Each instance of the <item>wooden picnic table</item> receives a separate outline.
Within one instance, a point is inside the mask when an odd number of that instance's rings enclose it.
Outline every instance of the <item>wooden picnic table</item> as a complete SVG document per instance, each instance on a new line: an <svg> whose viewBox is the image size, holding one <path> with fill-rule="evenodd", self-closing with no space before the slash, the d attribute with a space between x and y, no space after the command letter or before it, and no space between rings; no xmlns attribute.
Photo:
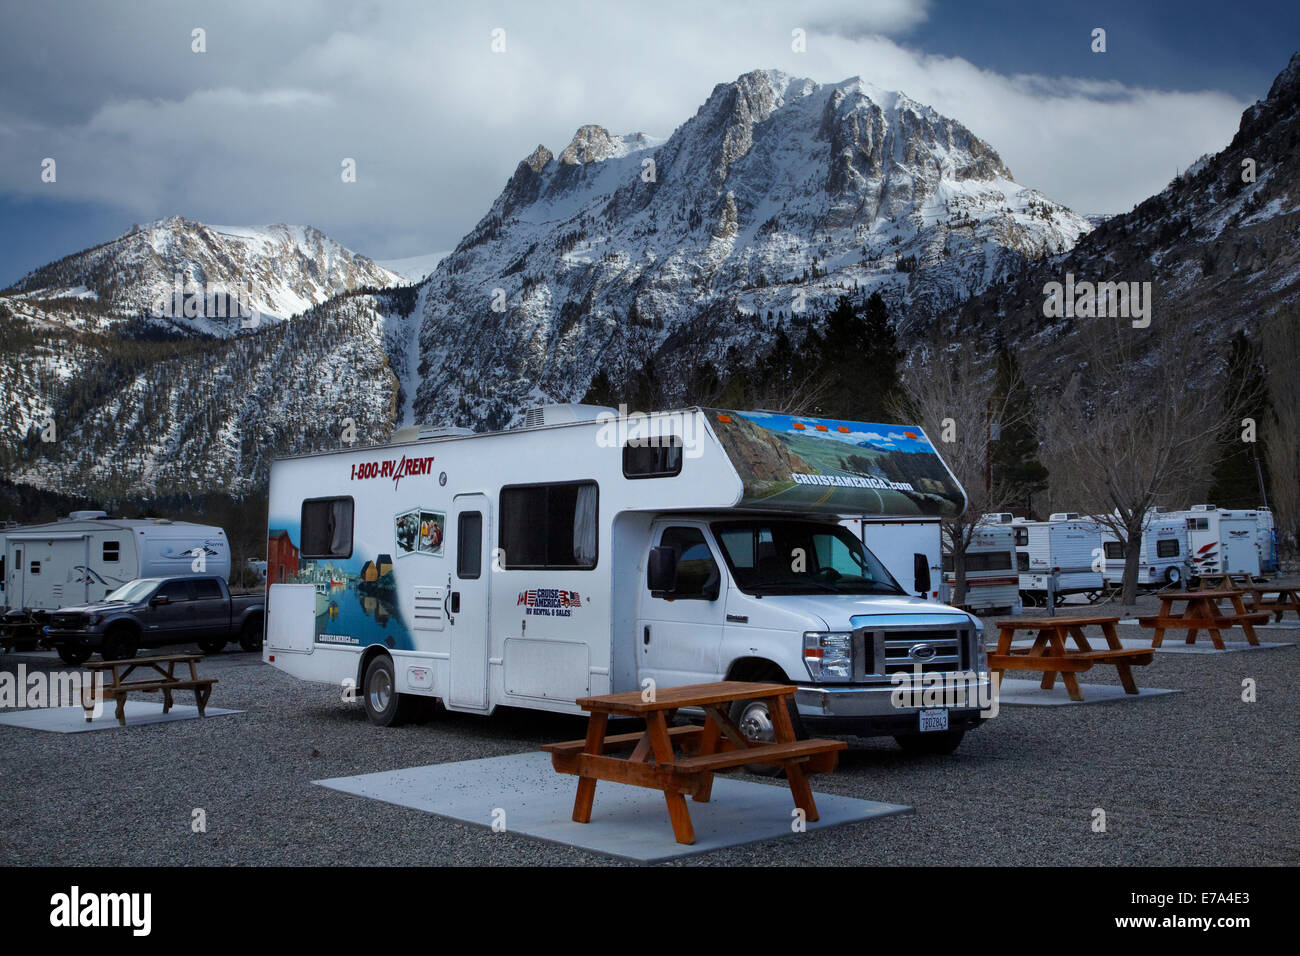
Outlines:
<svg viewBox="0 0 1300 956"><path fill-rule="evenodd" d="M1252 612L1268 611L1276 615L1276 621L1281 622L1286 611L1293 611L1300 619L1300 586L1274 585L1256 585L1245 588L1247 608ZM1265 599L1267 594L1277 594L1276 598L1269 600Z"/></svg>
<svg viewBox="0 0 1300 956"><path fill-rule="evenodd" d="M589 823L598 779L663 790L676 841L693 845L694 833L684 796L688 794L698 803L710 800L713 772L745 765L766 764L783 766L795 804L810 822L819 818L807 774L833 771L844 740L797 740L785 699L796 690L790 685L728 681L656 690L649 701L638 691L577 699L576 703L590 714L586 739L542 746L551 755L555 771L579 776L572 820ZM776 741L766 742L748 739L723 709L731 702L752 699L767 699ZM643 732L607 735L608 718L614 715L644 718ZM706 718L703 726L669 726L679 708L702 708ZM626 749L631 753L625 758L609 755Z"/></svg>
<svg viewBox="0 0 1300 956"><path fill-rule="evenodd" d="M1185 644L1194 644L1200 630L1208 631L1215 649L1226 650L1221 631L1240 626L1249 643L1256 646L1260 643L1252 625L1266 623L1271 615L1266 611L1248 611L1243 602L1244 591L1236 589L1160 592L1161 608L1158 615L1138 617L1140 626L1154 629L1152 648L1161 647L1166 629L1184 629L1188 631ZM1181 615L1174 615L1173 606L1174 602L1187 602ZM1230 601L1233 609L1231 613L1225 613L1218 603L1224 600Z"/></svg>
<svg viewBox="0 0 1300 956"><path fill-rule="evenodd" d="M133 691L146 692L161 692L164 700L163 712L168 713L173 705L172 693L177 690L194 690L199 716L205 716L205 707L216 679L198 677L196 664L204 655L194 654L175 654L160 656L117 660L86 662L81 667L93 672L111 671L112 681L101 686L96 696L93 674L89 689L82 686L82 704L89 723L96 705L106 699L112 698L116 701L115 716L121 726L126 724L124 711L127 694ZM189 678L175 676L175 666L180 663L188 663ZM127 680L139 668L153 673L143 679Z"/></svg>
<svg viewBox="0 0 1300 956"><path fill-rule="evenodd" d="M1154 652L1143 649L1125 649L1115 628L1120 618L1086 615L1063 615L1049 617L1021 617L998 620L999 636L996 651L989 655L989 668L1000 673L1006 670L1035 670L1043 672L1041 688L1048 691L1054 687L1056 677L1059 673L1071 700L1082 701L1083 697L1076 675L1098 664L1114 664L1126 693L1136 695L1138 690L1130 667L1151 664ZM1104 649L1093 649L1083 629L1088 626L1099 626L1108 646ZM1037 632L1032 647L1012 647L1017 630ZM1074 648L1067 647L1067 639L1075 644Z"/></svg>
<svg viewBox="0 0 1300 956"><path fill-rule="evenodd" d="M1248 589L1253 585L1255 580L1252 574L1245 572L1215 572L1201 575L1196 590L1205 591L1213 590Z"/></svg>

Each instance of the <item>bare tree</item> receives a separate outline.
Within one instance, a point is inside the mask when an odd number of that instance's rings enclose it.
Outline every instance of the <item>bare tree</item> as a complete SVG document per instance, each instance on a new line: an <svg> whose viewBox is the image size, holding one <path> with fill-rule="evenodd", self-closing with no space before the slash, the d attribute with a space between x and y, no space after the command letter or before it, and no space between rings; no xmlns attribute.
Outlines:
<svg viewBox="0 0 1300 956"><path fill-rule="evenodd" d="M986 513L1004 511L1015 490L990 471L990 425L997 422L1005 429L1022 423L1011 411L1016 390L1025 387L1021 380L1011 381L1004 394L998 395L996 363L991 355L977 353L969 345L953 345L944 347L928 346L915 349L903 380L903 397L896 412L902 420L921 425L966 491L968 504L963 514L942 520L942 531L946 547L953 560L954 586L951 601L961 605L966 600L966 556L976 529Z"/></svg>
<svg viewBox="0 0 1300 956"><path fill-rule="evenodd" d="M1261 422L1272 493L1271 505L1274 512L1280 547L1292 558L1300 548L1300 378L1295 371L1300 365L1300 317L1294 309L1275 316L1263 326L1262 335L1267 385L1271 407L1265 422Z"/></svg>
<svg viewBox="0 0 1300 956"><path fill-rule="evenodd" d="M1087 323L1078 333L1080 367L1062 387L1043 402L1044 442L1054 480L1053 496L1069 495L1073 510L1090 512L1121 541L1125 556L1121 601L1131 605L1136 599L1142 532L1150 508L1162 501L1184 501L1205 486L1216 438L1236 420L1247 396L1223 393L1224 381L1195 383L1189 374L1188 343L1170 322L1143 336L1126 324L1098 320Z"/></svg>

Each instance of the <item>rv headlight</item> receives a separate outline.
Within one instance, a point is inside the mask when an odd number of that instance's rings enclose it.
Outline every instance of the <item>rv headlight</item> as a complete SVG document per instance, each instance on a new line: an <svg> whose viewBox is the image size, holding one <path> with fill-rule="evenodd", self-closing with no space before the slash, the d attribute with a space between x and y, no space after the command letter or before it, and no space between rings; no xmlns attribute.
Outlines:
<svg viewBox="0 0 1300 956"><path fill-rule="evenodd" d="M852 680L852 632L805 632L803 636L805 664L812 678L817 681L826 682L846 682Z"/></svg>

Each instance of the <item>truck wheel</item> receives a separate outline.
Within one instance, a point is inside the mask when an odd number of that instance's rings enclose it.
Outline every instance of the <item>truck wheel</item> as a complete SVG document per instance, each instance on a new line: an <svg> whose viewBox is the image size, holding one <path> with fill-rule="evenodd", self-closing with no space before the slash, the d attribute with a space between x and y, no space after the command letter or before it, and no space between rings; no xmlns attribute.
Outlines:
<svg viewBox="0 0 1300 956"><path fill-rule="evenodd" d="M391 657L381 653L370 661L364 676L362 698L367 717L373 724L386 727L397 726L409 720L418 706L419 699L411 695L397 693L395 689L395 672Z"/></svg>
<svg viewBox="0 0 1300 956"><path fill-rule="evenodd" d="M135 631L127 625L117 625L109 629L103 640L100 651L101 658L105 660L122 660L134 657L138 648L138 637Z"/></svg>
<svg viewBox="0 0 1300 956"><path fill-rule="evenodd" d="M765 699L750 699L733 702L728 715L748 739L763 742L771 742L775 740L775 732L769 708L770 701ZM764 764L749 764L744 767L749 772L760 776L777 777L785 773L779 765ZM806 735L793 708L789 707L797 739L806 739Z"/></svg>
<svg viewBox="0 0 1300 956"><path fill-rule="evenodd" d="M57 649L60 658L66 663L73 666L80 665L91 656L92 650L80 641L75 642L66 642L59 645Z"/></svg>
<svg viewBox="0 0 1300 956"><path fill-rule="evenodd" d="M246 621L241 630L239 641L241 649L247 652L261 652L263 645L262 621L259 619Z"/></svg>
<svg viewBox="0 0 1300 956"><path fill-rule="evenodd" d="M946 731L900 735L896 735L894 739L905 752L918 754L945 755L953 754L964 738L965 731Z"/></svg>
<svg viewBox="0 0 1300 956"><path fill-rule="evenodd" d="M227 641L223 639L212 639L208 640L202 640L197 642L198 646L205 654L214 655L220 653L226 645Z"/></svg>

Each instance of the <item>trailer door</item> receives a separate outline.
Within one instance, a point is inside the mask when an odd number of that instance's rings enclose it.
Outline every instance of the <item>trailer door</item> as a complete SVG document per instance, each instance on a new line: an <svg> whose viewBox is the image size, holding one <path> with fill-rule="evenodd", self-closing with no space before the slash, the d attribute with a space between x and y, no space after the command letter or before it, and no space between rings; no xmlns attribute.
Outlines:
<svg viewBox="0 0 1300 956"><path fill-rule="evenodd" d="M489 552L489 504L486 495L476 493L455 496L451 524L455 557L451 588L446 604L450 635L450 678L449 701L453 706L471 709L486 709L488 704L489 610L489 574L485 565Z"/></svg>

